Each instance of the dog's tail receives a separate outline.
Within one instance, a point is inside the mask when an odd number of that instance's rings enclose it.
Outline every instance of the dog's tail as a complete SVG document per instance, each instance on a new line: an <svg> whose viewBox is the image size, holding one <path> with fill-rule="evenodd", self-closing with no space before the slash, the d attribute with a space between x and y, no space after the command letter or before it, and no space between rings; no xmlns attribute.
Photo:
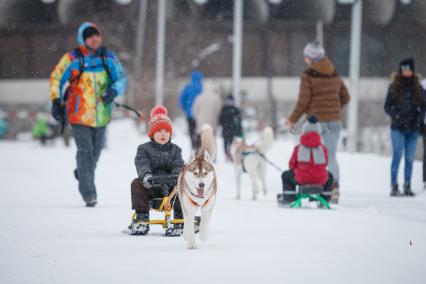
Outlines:
<svg viewBox="0 0 426 284"><path fill-rule="evenodd" d="M262 138L258 145L255 146L260 150L258 151L264 152L268 151L272 146L274 138L273 133L273 131L271 127L267 127L263 130L262 134Z"/></svg>
<svg viewBox="0 0 426 284"><path fill-rule="evenodd" d="M202 127L201 132L201 143L199 155L204 155L204 151L207 151L211 159L213 160L215 159L216 151L215 141L212 127L208 124L204 124Z"/></svg>

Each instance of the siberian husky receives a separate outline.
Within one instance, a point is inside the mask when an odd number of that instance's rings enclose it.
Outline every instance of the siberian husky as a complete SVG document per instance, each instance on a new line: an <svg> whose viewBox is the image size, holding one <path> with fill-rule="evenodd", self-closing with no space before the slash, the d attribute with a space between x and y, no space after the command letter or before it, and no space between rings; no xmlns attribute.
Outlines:
<svg viewBox="0 0 426 284"><path fill-rule="evenodd" d="M258 188L257 179L260 179L264 195L267 195L266 179L265 181L267 164L264 155L271 147L273 142L273 129L267 126L263 131L261 140L251 145L247 145L243 139L239 138L234 138L230 150L233 161L236 177L236 199L241 199L241 176L243 172L247 172L251 178L252 186L252 201L257 199Z"/></svg>
<svg viewBox="0 0 426 284"><path fill-rule="evenodd" d="M188 163L184 167L178 179L176 188L182 208L184 219L184 238L187 243L187 249L197 249L194 230L194 221L195 215L200 207L201 213L201 220L199 236L200 240L205 241L208 237L208 231L210 219L216 198L217 184L216 176L213 164L215 156L215 142L212 128L208 125L204 125L201 131L201 143L200 150L197 156L193 153Z"/></svg>

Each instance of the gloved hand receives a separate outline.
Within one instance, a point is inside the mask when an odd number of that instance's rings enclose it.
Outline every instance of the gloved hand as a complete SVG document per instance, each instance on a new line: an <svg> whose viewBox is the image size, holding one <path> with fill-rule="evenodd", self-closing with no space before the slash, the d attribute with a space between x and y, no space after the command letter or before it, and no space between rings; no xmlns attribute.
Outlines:
<svg viewBox="0 0 426 284"><path fill-rule="evenodd" d="M143 179L142 182L143 186L148 189L152 187L152 184L150 182L150 178L153 176L150 174L146 174Z"/></svg>
<svg viewBox="0 0 426 284"><path fill-rule="evenodd" d="M61 103L61 99L57 98L53 100L52 105L51 113L54 118L56 121L60 121L64 119L65 114L65 110L63 105Z"/></svg>
<svg viewBox="0 0 426 284"><path fill-rule="evenodd" d="M111 88L109 88L104 94L102 97L102 101L107 104L113 103L112 102L116 96L117 94L115 90Z"/></svg>

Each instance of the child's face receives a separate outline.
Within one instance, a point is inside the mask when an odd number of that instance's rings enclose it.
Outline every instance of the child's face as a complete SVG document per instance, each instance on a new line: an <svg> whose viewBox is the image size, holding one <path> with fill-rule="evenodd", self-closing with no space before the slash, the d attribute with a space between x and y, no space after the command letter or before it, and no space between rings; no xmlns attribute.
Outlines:
<svg viewBox="0 0 426 284"><path fill-rule="evenodd" d="M164 129L160 129L162 130L156 132L153 137L155 142L159 144L163 145L169 142L171 134L170 132Z"/></svg>

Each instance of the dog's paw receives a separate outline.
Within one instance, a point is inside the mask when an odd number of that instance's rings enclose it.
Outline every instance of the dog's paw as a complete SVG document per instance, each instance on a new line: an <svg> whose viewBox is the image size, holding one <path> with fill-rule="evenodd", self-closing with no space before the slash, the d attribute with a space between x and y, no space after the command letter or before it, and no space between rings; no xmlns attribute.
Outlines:
<svg viewBox="0 0 426 284"><path fill-rule="evenodd" d="M189 242L187 245L187 249L198 249L198 248L195 242Z"/></svg>

